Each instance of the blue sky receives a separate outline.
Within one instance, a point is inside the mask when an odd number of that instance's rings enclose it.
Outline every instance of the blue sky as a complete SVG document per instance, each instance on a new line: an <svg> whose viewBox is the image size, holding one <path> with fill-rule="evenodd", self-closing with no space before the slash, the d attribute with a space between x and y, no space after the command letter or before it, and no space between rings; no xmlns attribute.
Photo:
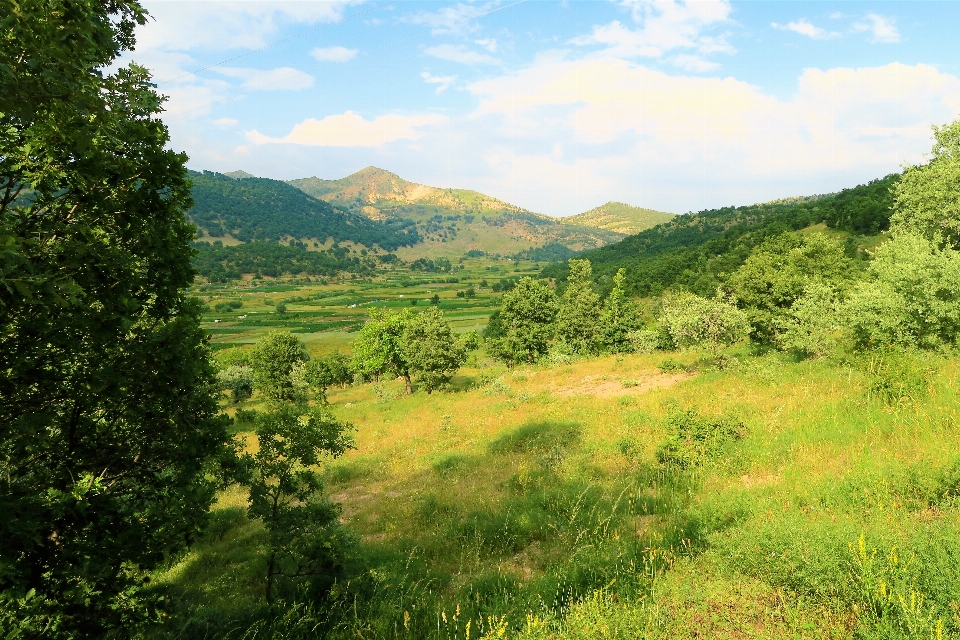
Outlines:
<svg viewBox="0 0 960 640"><path fill-rule="evenodd" d="M903 164L922 161L931 144L930 127L960 116L960 50L955 33L960 17L960 2L686 2L670 0L475 2L235 2L147 0L153 20L138 32L138 49L127 57L151 68L160 90L169 96L164 117L171 130L172 146L189 153L191 169L244 170L260 176L284 179L315 176L334 180L372 164L430 186L472 188L543 214L571 215L612 200L679 213L837 190L894 172Z"/></svg>

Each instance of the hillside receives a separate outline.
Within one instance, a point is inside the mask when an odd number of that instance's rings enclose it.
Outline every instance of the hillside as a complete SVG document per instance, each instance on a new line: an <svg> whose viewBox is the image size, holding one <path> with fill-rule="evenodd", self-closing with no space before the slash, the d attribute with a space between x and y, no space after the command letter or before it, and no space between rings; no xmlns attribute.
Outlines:
<svg viewBox="0 0 960 640"><path fill-rule="evenodd" d="M623 233L564 221L532 212L475 191L460 189L442 189L410 182L388 171L374 167L368 167L340 180L326 180L314 177L286 181L308 194L351 212L382 222L409 220L415 223L424 243L398 252L401 257L459 255L471 250L508 255L550 244L560 244L575 251L597 248L623 238Z"/></svg>
<svg viewBox="0 0 960 640"><path fill-rule="evenodd" d="M377 246L389 251L420 241L415 224L399 219L378 221L332 206L280 181L250 177L239 179L222 174L206 171L192 173L194 206L187 215L201 232L201 240L212 242L219 239L225 244L255 241L310 240L323 244L330 238L335 242L349 241L369 247Z"/></svg>
<svg viewBox="0 0 960 640"><path fill-rule="evenodd" d="M627 235L632 235L673 219L675 214L667 213L612 201L580 214L560 219L566 224L598 228Z"/></svg>
<svg viewBox="0 0 960 640"><path fill-rule="evenodd" d="M722 281L723 274L730 273L740 266L752 248L772 236L817 225L844 233L848 251L855 254L859 243L856 237L876 235L887 229L892 209L891 187L899 180L899 173L832 194L778 200L769 203L709 210L674 217L669 221L613 244L581 254L592 262L597 280L609 282L611 275L621 268L627 269L627 285L631 292L640 295L655 295L670 286L680 285L700 294L711 294ZM544 268L543 276L563 279L566 275L566 265L554 264Z"/></svg>

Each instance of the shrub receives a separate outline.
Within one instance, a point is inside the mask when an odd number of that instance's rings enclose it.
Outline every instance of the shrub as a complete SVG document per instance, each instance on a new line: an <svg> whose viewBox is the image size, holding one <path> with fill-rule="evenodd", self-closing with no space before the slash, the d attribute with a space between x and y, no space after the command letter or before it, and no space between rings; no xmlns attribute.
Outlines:
<svg viewBox="0 0 960 640"><path fill-rule="evenodd" d="M741 422L727 418L703 418L694 410L673 410L667 419L668 437L657 451L657 459L663 465L686 469L701 466L707 461L717 458L731 441L741 439L747 430Z"/></svg>
<svg viewBox="0 0 960 640"><path fill-rule="evenodd" d="M660 320L676 347L680 348L701 346L718 350L721 346L734 344L746 338L750 331L750 326L746 314L724 299L719 295L713 299L704 298L687 292L667 296L663 301L660 313Z"/></svg>

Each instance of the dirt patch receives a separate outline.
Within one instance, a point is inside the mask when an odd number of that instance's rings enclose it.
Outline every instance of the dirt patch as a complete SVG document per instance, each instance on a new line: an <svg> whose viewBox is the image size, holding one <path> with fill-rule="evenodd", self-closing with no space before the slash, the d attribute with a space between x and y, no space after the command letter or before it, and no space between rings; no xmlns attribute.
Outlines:
<svg viewBox="0 0 960 640"><path fill-rule="evenodd" d="M609 376L585 376L578 384L566 386L555 386L550 389L551 394L557 397L567 397L589 395L599 397L615 397L631 395L640 395L654 389L669 387L692 377L692 374L684 373L675 374L649 373L636 378L613 379Z"/></svg>

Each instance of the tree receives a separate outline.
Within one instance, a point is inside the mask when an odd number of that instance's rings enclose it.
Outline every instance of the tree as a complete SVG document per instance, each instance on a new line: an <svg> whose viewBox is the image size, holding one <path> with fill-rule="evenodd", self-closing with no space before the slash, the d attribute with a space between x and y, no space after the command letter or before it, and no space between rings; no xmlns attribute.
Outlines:
<svg viewBox="0 0 960 640"><path fill-rule="evenodd" d="M790 319L780 337L780 346L786 349L790 349L812 357L821 357L830 353L839 344L839 336L843 333L840 296L836 287L828 283L813 280L806 288L803 295L794 302L790 309Z"/></svg>
<svg viewBox="0 0 960 640"><path fill-rule="evenodd" d="M901 231L893 239L877 248L867 270L872 278L855 285L841 311L845 324L852 330L855 342L861 348L909 347L932 348L956 345L960 334L960 252L947 248L939 248L926 238Z"/></svg>
<svg viewBox="0 0 960 640"><path fill-rule="evenodd" d="M471 287L467 288L465 292L465 297L467 298L471 298L475 297L476 293L475 289L471 286Z"/></svg>
<svg viewBox="0 0 960 640"><path fill-rule="evenodd" d="M738 306L746 311L752 327L752 335L760 343L773 345L778 344L779 337L791 322L790 308L803 294L808 285L815 280L840 284L850 270L850 261L845 255L841 244L822 234L801 235L789 233L776 236L766 241L751 253L742 266L728 278L728 285L738 301Z"/></svg>
<svg viewBox="0 0 960 640"><path fill-rule="evenodd" d="M251 397L254 389L254 370L251 366L234 365L220 371L217 375L217 381L223 389L231 392L231 399L234 404L238 403Z"/></svg>
<svg viewBox="0 0 960 640"><path fill-rule="evenodd" d="M615 353L635 351L635 333L641 328L642 324L639 310L636 306L627 296L624 289L625 277L625 269L620 268L614 276L614 286L604 303L599 322L600 330L600 340L605 348Z"/></svg>
<svg viewBox="0 0 960 640"><path fill-rule="evenodd" d="M258 444L257 453L243 455L244 483L250 487L248 516L263 522L270 536L265 575L265 598L271 603L275 600L277 579L333 579L342 567L342 559L352 539L339 523L340 507L327 499L322 492L323 486L320 473L314 470L326 458L336 458L354 446L350 434L353 426L337 421L325 408L288 405L257 418L255 432Z"/></svg>
<svg viewBox="0 0 960 640"><path fill-rule="evenodd" d="M714 299L705 298L686 292L666 296L662 302L659 318L676 347L707 347L714 351L725 345L731 345L741 341L749 335L750 325L745 313L719 295Z"/></svg>
<svg viewBox="0 0 960 640"><path fill-rule="evenodd" d="M404 355L402 337L404 331L412 316L412 311L405 309L396 313L390 313L384 310L373 308L370 312L370 320L363 326L354 344L353 369L362 375L378 379L381 374L389 373L402 377L405 381L407 394L412 394L412 384L409 365Z"/></svg>
<svg viewBox="0 0 960 640"><path fill-rule="evenodd" d="M593 354L599 351L599 338L598 334L600 315L600 298L593 288L591 263L587 260L569 259L569 272L566 288L560 300L556 320L556 335L558 340L567 345L575 354Z"/></svg>
<svg viewBox="0 0 960 640"><path fill-rule="evenodd" d="M287 309L286 305L282 302L281 302L276 305L275 309L278 314L284 314L287 310Z"/></svg>
<svg viewBox="0 0 960 640"><path fill-rule="evenodd" d="M430 299L430 303L433 305L438 305L440 301L440 298L438 294L434 294Z"/></svg>
<svg viewBox="0 0 960 640"><path fill-rule="evenodd" d="M442 311L434 307L423 313L414 316L406 326L403 333L403 354L410 370L424 386L428 394L441 385L447 383L451 377L466 361L467 351L464 344L455 339L449 325L444 318Z"/></svg>
<svg viewBox="0 0 960 640"><path fill-rule="evenodd" d="M205 522L216 486L210 471L214 459L226 451L226 419L217 415L215 373L200 323L201 305L184 292L194 277L189 263L194 230L183 218L191 202L184 155L168 149L169 135L158 115L162 103L142 66L114 66L118 56L134 44L133 29L148 18L140 5L129 0L23 3L1 0L0 17L0 247L0 514L0 629L19 638L127 637L154 615L139 592L149 571L184 548Z"/></svg>
<svg viewBox="0 0 960 640"><path fill-rule="evenodd" d="M291 379L291 374L296 366L309 360L309 355L304 344L294 335L280 331L272 331L261 338L254 348L251 356L256 385L271 401L278 402L292 401L297 399L297 391Z"/></svg>
<svg viewBox="0 0 960 640"><path fill-rule="evenodd" d="M950 124L933 128L935 141L929 164L909 167L894 188L895 211L891 219L891 227L894 232L908 232L922 237L940 246L960 249L960 119Z"/></svg>
<svg viewBox="0 0 960 640"><path fill-rule="evenodd" d="M488 350L492 356L510 365L521 361L533 362L548 351L550 339L555 332L554 326L557 310L556 296L551 289L542 282L525 276L518 281L515 287L503 295L499 315L497 319L503 333L501 338L488 339Z"/></svg>

